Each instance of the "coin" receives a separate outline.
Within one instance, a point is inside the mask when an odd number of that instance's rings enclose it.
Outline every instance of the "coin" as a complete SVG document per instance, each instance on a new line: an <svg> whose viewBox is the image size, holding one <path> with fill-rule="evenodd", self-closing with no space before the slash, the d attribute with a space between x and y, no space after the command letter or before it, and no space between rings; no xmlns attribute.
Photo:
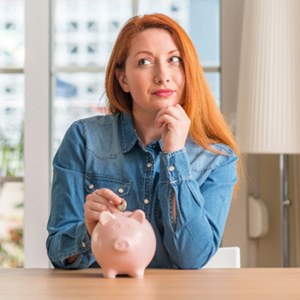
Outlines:
<svg viewBox="0 0 300 300"><path fill-rule="evenodd" d="M118 205L118 209L121 211L125 211L127 207L127 203L124 198L123 200L122 198L122 202Z"/></svg>

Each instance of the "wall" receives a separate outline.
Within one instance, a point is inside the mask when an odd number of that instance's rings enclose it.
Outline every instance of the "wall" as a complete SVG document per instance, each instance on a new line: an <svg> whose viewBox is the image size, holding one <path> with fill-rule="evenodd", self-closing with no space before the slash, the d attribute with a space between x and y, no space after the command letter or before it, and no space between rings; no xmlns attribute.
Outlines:
<svg viewBox="0 0 300 300"><path fill-rule="evenodd" d="M280 266L279 219L279 191L277 187L279 183L278 172L278 157L275 155L250 155L247 157L243 156L243 176L237 196L233 201L229 217L226 226L223 241L223 246L231 246L238 245L241 249L241 263L243 267L255 267ZM244 0L223 0L222 5L222 104L223 102L222 110L227 118L233 130L235 129L236 109L237 105L238 83L240 53ZM260 198L266 203L270 216L270 229L268 233L265 237L258 239L252 239L248 237L248 195L252 195Z"/></svg>
<svg viewBox="0 0 300 300"><path fill-rule="evenodd" d="M222 3L222 87L222 110L234 131L235 123L236 109L238 86L238 79L241 37L243 6L244 0L223 0ZM238 193L233 201L226 226L222 246L239 246L241 250L241 266L249 266L248 252L249 244L247 236L247 181L243 179L240 185Z"/></svg>
<svg viewBox="0 0 300 300"><path fill-rule="evenodd" d="M290 265L294 267L300 267L300 199L300 155L291 155L289 160L288 165L290 171L288 175L290 179L290 197L291 201L290 214L290 232L291 240L290 255L291 253Z"/></svg>
<svg viewBox="0 0 300 300"><path fill-rule="evenodd" d="M231 246L238 245L241 249L241 262L243 267L281 267L280 242L280 211L279 168L279 159L278 155L250 155L244 158L244 177L241 183L238 194L232 205L223 240L223 246ZM222 110L234 130L235 127L236 107L237 101L240 48L244 0L222 0ZM300 261L300 156L294 155L289 157L289 196L291 201L290 212L290 266L299 267ZM252 195L264 201L267 206L269 214L269 230L266 236L258 239L254 239L248 238L248 195Z"/></svg>

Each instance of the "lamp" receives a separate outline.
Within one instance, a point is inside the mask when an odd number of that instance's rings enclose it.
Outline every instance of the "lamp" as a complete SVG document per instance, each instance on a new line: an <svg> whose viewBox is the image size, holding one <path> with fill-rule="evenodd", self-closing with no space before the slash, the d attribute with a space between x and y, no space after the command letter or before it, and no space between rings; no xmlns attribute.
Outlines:
<svg viewBox="0 0 300 300"><path fill-rule="evenodd" d="M257 154L279 154L280 182L281 260L282 266L287 267L289 263L288 212L289 204L288 195L287 162L288 154L300 154L300 17L300 0L245 0L244 6L239 83L237 118L237 139L242 153Z"/></svg>

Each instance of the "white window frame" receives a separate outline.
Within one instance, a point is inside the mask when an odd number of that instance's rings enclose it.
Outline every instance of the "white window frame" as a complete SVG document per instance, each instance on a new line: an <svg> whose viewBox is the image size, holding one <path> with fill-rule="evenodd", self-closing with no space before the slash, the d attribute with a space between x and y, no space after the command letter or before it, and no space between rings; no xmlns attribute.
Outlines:
<svg viewBox="0 0 300 300"><path fill-rule="evenodd" d="M50 135L51 99L50 59L51 55L50 33L51 5L50 0L25 0L25 49L26 49L24 74L25 74L25 138L25 151L25 174L24 178L25 186L24 235L25 267L49 267L49 263L46 250L46 243L47 233L46 228L49 212L50 170Z"/></svg>

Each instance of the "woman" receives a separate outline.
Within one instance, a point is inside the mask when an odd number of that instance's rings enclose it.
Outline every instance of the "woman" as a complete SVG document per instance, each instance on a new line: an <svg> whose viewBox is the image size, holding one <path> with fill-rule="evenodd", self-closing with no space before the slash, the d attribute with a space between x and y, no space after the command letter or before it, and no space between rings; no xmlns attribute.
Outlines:
<svg viewBox="0 0 300 300"><path fill-rule="evenodd" d="M205 80L194 46L185 32L176 22L161 13L130 18L121 31L113 49L106 73L106 90L111 114L104 116L97 116L75 122L68 130L55 156L53 163L54 169L51 210L48 226L49 235L47 241L48 255L54 266L64 268L85 268L97 265L91 251L90 237L97 222L100 212L104 210L115 212L124 198L127 202L129 212L139 208L144 211L156 234L157 248L150 267L191 269L201 267L214 255L220 244L238 174L238 150L232 135L216 105Z"/></svg>

